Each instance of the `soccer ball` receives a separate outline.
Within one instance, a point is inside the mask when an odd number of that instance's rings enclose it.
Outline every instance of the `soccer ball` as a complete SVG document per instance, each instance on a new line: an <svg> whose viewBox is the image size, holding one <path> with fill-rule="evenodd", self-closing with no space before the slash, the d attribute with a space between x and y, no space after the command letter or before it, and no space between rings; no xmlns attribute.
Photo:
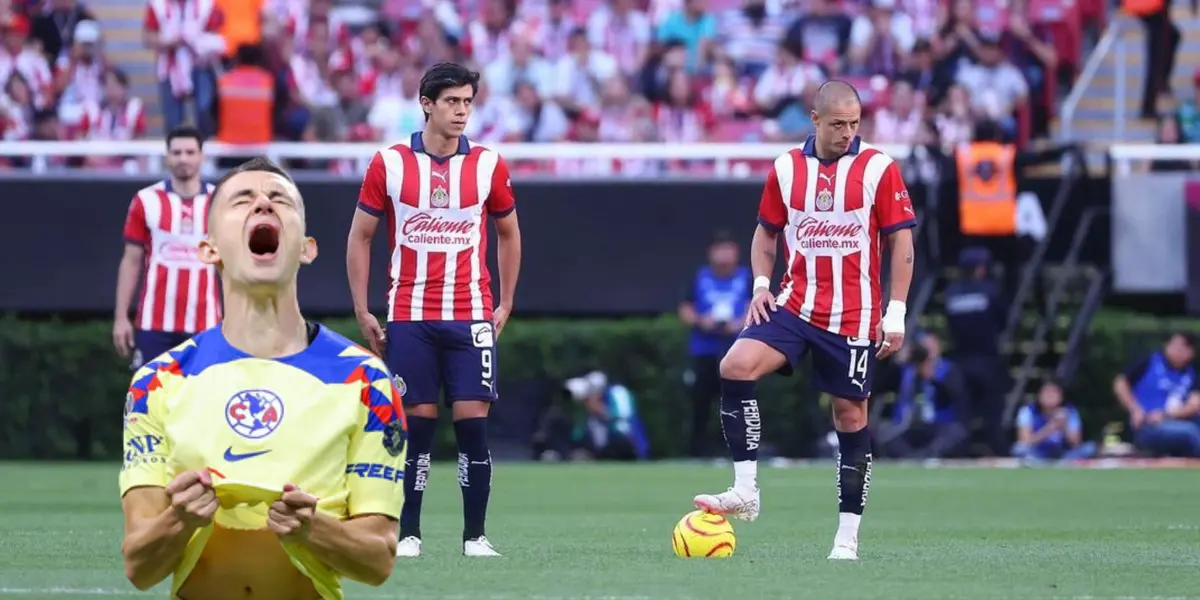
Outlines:
<svg viewBox="0 0 1200 600"><path fill-rule="evenodd" d="M712 514L697 510L686 515L676 524L672 537L672 544L675 554L680 557L694 557L703 558L718 557L722 558L732 556L737 545L732 525L723 515Z"/></svg>

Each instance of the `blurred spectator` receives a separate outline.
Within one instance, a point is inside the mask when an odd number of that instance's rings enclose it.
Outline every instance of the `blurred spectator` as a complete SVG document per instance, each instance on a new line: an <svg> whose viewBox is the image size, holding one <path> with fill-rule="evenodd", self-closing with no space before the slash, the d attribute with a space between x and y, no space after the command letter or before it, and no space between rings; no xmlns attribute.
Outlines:
<svg viewBox="0 0 1200 600"><path fill-rule="evenodd" d="M0 80L7 81L14 72L21 74L30 94L33 106L39 110L52 107L54 102L54 79L49 64L46 59L31 42L29 36L29 21L22 15L14 15L9 21L0 27L3 31L3 50L0 54Z"/></svg>
<svg viewBox="0 0 1200 600"><path fill-rule="evenodd" d="M213 114L217 94L214 61L225 52L224 41L220 34L222 15L215 5L197 0L148 0L143 26L145 46L157 52L157 74L160 90L160 101L166 129L178 128L184 122L186 105L191 101L195 123L205 137L211 136L215 130Z"/></svg>
<svg viewBox="0 0 1200 600"><path fill-rule="evenodd" d="M742 5L738 8L728 10L721 17L718 29L722 52L731 59L731 63L738 66L740 71L735 74L756 78L773 63L776 49L785 32L785 24L778 9L769 7L767 0L742 0Z"/></svg>
<svg viewBox="0 0 1200 600"><path fill-rule="evenodd" d="M992 267L990 252L981 246L963 249L959 257L960 276L949 284L945 292L945 306L948 333L952 342L953 356L963 375L964 384L969 395L972 413L981 417L986 442L995 455L1002 455L1008 446L1003 424L1006 394L1010 386L998 343L1006 325L1008 306L999 287L990 276Z"/></svg>
<svg viewBox="0 0 1200 600"><path fill-rule="evenodd" d="M1056 382L1046 381L1040 388L1036 401L1021 407L1016 416L1017 441L1012 448L1012 455L1018 458L1035 461L1064 460L1079 460L1093 457L1098 449L1094 441L1083 441L1082 421L1078 412L1071 404L1065 404L1061 387Z"/></svg>
<svg viewBox="0 0 1200 600"><path fill-rule="evenodd" d="M1193 140L1200 140L1200 70L1197 70L1193 76L1193 85L1188 96L1179 103L1176 112L1181 129L1182 139Z"/></svg>
<svg viewBox="0 0 1200 600"><path fill-rule="evenodd" d="M222 75L218 83L219 125L217 140L226 144L261 144L270 142L273 138L275 94L275 78L263 65L262 50L256 46L242 46L237 50L235 67Z"/></svg>
<svg viewBox="0 0 1200 600"><path fill-rule="evenodd" d="M553 98L569 116L574 117L588 110L595 110L599 104L600 83L618 74L617 64L611 55L590 46L585 29L578 28L571 33L569 45L569 52L558 60L555 72L556 85Z"/></svg>
<svg viewBox="0 0 1200 600"><path fill-rule="evenodd" d="M4 90L4 94L0 99L0 116L2 120L3 139L10 141L28 140L32 134L34 122L35 107L32 92L25 77L18 72L14 71L9 74Z"/></svg>
<svg viewBox="0 0 1200 600"><path fill-rule="evenodd" d="M656 51L652 52L639 78L642 95L652 102L660 100L665 94L668 79L671 73L685 69L687 58L686 46L680 40L670 40L658 46Z"/></svg>
<svg viewBox="0 0 1200 600"><path fill-rule="evenodd" d="M934 38L937 34L943 10L943 0L900 0L897 9L909 16L913 24L912 31L915 38L928 40Z"/></svg>
<svg viewBox="0 0 1200 600"><path fill-rule="evenodd" d="M555 89L555 67L545 59L537 55L532 42L525 38L513 39L509 55L485 66L483 74L483 85L490 88L490 93L500 96L513 96L516 82L525 81L531 83L542 97L552 97Z"/></svg>
<svg viewBox="0 0 1200 600"><path fill-rule="evenodd" d="M913 49L900 74L899 80L905 81L911 85L915 92L922 93L926 98L927 103L935 106L940 104L947 87L947 81L941 77L943 72L936 68L932 44L927 39L921 39L914 43Z"/></svg>
<svg viewBox="0 0 1200 600"><path fill-rule="evenodd" d="M373 138L368 124L369 104L361 95L354 72L342 70L332 74L332 86L337 98L334 104L318 108L313 115L313 131L316 140L333 142L360 141Z"/></svg>
<svg viewBox="0 0 1200 600"><path fill-rule="evenodd" d="M584 376L566 381L565 387L570 396L584 408L583 414L578 421L572 438L578 448L582 448L591 458L603 460L643 460L649 458L649 443L637 410L635 398L628 388L618 383L610 383L604 372L594 371Z"/></svg>
<svg viewBox="0 0 1200 600"><path fill-rule="evenodd" d="M1166 145L1188 144L1189 138L1184 137L1180 120L1175 114L1168 114L1158 118L1156 127L1155 138L1156 143ZM1156 159L1149 162L1149 170L1155 172L1185 172L1194 170L1197 165L1196 161L1177 159Z"/></svg>
<svg viewBox="0 0 1200 600"><path fill-rule="evenodd" d="M711 84L704 89L704 99L715 117L719 119L727 119L731 117L744 115L752 110L749 91L738 75L737 67L733 60L727 56L721 56L714 64Z"/></svg>
<svg viewBox="0 0 1200 600"><path fill-rule="evenodd" d="M467 54L476 64L487 65L506 56L512 39L527 34L524 30L514 23L515 0L485 0L483 4L483 14L481 19L470 22L467 27L463 47Z"/></svg>
<svg viewBox="0 0 1200 600"><path fill-rule="evenodd" d="M977 25L975 10L975 3L971 0L951 0L950 13L936 39L940 42L936 48L942 77L953 82L960 67L973 63L977 59L981 33Z"/></svg>
<svg viewBox="0 0 1200 600"><path fill-rule="evenodd" d="M640 72L648 56L649 46L652 40L652 26L646 14L636 8L635 0L605 0L607 2L590 15L586 24L589 41L592 47L600 50L614 57L622 74L629 76Z"/></svg>
<svg viewBox="0 0 1200 600"><path fill-rule="evenodd" d="M681 41L686 49L686 68L693 73L699 72L703 66L712 58L717 34L717 23L715 17L708 12L708 0L684 0L682 8L670 12L660 26L657 32L658 42Z"/></svg>
<svg viewBox="0 0 1200 600"><path fill-rule="evenodd" d="M85 111L85 134L89 140L131 140L144 138L147 132L145 105L139 98L132 96L129 87L129 78L125 72L117 68L111 68L103 74L103 95L99 102L89 102Z"/></svg>
<svg viewBox="0 0 1200 600"><path fill-rule="evenodd" d="M916 141L923 122L924 97L914 93L912 86L906 81L897 81L890 87L890 106L877 110L874 116L874 133L871 139L874 144L897 144L910 145Z"/></svg>
<svg viewBox="0 0 1200 600"><path fill-rule="evenodd" d="M707 107L703 102L689 74L684 71L675 71L669 79L666 99L654 105L654 121L661 141L669 143L694 143L706 141L713 125L713 119Z"/></svg>
<svg viewBox="0 0 1200 600"><path fill-rule="evenodd" d="M1049 79L1057 76L1058 58L1054 45L1044 40L1052 39L1046 26L1031 24L1027 18L1028 10L1028 0L1011 0L1007 17L1007 25L1001 40L1001 44L1007 57L1022 75L1029 89L1029 97L1034 99L1029 104L1035 135L1048 131L1048 107L1044 101L1044 91L1049 83Z"/></svg>
<svg viewBox="0 0 1200 600"><path fill-rule="evenodd" d="M545 101L540 97L536 88L530 82L520 81L516 84L515 95L515 107L511 122L505 129L505 141L516 142L560 142L566 139L571 125L562 109L554 103Z"/></svg>
<svg viewBox="0 0 1200 600"><path fill-rule="evenodd" d="M56 64L55 85L56 94L59 98L58 110L60 119L65 126L76 127L82 118L85 106L100 103L104 96L104 75L107 69L106 61L100 49L101 31L98 22L90 20L84 20L77 23L73 38L73 42L66 54L60 56Z"/></svg>
<svg viewBox="0 0 1200 600"><path fill-rule="evenodd" d="M791 25L785 35L789 47L795 49L799 58L822 67L832 75L838 75L843 72L844 58L848 51L851 37L852 21L837 5L835 0L810 0L810 10Z"/></svg>
<svg viewBox="0 0 1200 600"><path fill-rule="evenodd" d="M777 130L777 139L794 140L802 139L810 132L812 127L808 101L822 82L823 76L817 67L800 59L800 53L792 42L784 41L779 47L775 61L759 78L753 90L755 104L761 113L772 119L772 128Z"/></svg>
<svg viewBox="0 0 1200 600"><path fill-rule="evenodd" d="M1017 107L1026 105L1029 95L1029 89L1020 71L1007 60L1000 45L999 38L994 36L983 36L976 47L978 63L961 66L956 76L956 82L971 93L970 98L974 112L981 117L994 121L1000 125L1009 139L1016 139L1017 123L1014 113Z"/></svg>
<svg viewBox="0 0 1200 600"><path fill-rule="evenodd" d="M968 434L969 405L961 375L956 366L942 356L940 342L931 333L918 338L899 374L900 380L892 410L891 422L879 435L879 443L889 457L918 459L943 458L961 453Z"/></svg>
<svg viewBox="0 0 1200 600"><path fill-rule="evenodd" d="M472 113L463 132L470 139L482 143L495 143L503 141L514 120L515 105L511 95L495 95L489 86L481 85L472 104ZM424 121L424 111L421 109L420 118ZM420 76L418 74L418 89Z"/></svg>
<svg viewBox="0 0 1200 600"><path fill-rule="evenodd" d="M78 32L77 25L83 21L95 22L96 18L90 10L76 0L50 0L45 11L35 18L32 24L32 35L40 44L45 59L52 64L59 60L64 52L71 47Z"/></svg>
<svg viewBox="0 0 1200 600"><path fill-rule="evenodd" d="M935 123L942 146L943 151L949 154L961 145L970 143L974 136L974 124L970 111L969 98L965 89L957 84L949 87L945 96L935 117Z"/></svg>
<svg viewBox="0 0 1200 600"><path fill-rule="evenodd" d="M219 30L224 43L226 66L231 66L235 57L236 49L243 45L262 45L263 39L263 32L264 12L267 7L267 0L215 0L215 6L223 17Z"/></svg>
<svg viewBox="0 0 1200 600"><path fill-rule="evenodd" d="M394 49L390 48L384 52L381 69L398 69L387 80L387 85L375 87L375 100L366 119L375 132L375 138L388 142L401 139L424 127L424 113L419 102L419 87L422 73L412 65L401 65L399 56Z"/></svg>
<svg viewBox="0 0 1200 600"><path fill-rule="evenodd" d="M726 232L719 232L708 249L707 264L696 271L686 288L684 299L678 307L678 315L681 321L691 329L689 348L691 359L692 417L690 452L693 457L707 457L711 449L709 424L720 394L720 362L745 324L746 311L751 294L752 274L749 268L741 263L739 244Z"/></svg>
<svg viewBox="0 0 1200 600"><path fill-rule="evenodd" d="M603 85L601 104L598 115L598 141L617 143L641 142L652 141L654 134L654 124L651 118L651 109L644 99L633 95L624 79L620 77L611 77Z"/></svg>
<svg viewBox="0 0 1200 600"><path fill-rule="evenodd" d="M536 46L544 57L551 61L568 53L571 34L582 25L576 19L573 13L572 0L549 0L548 15L544 20L537 21L533 33L529 38L537 40Z"/></svg>
<svg viewBox="0 0 1200 600"><path fill-rule="evenodd" d="M1160 93L1170 93L1170 81L1182 37L1179 29L1170 18L1171 1L1165 0L1123 0L1121 4L1123 11L1139 19L1144 23L1147 46L1145 57L1147 67L1146 72L1141 113L1142 118L1150 119L1157 117L1154 104Z"/></svg>
<svg viewBox="0 0 1200 600"><path fill-rule="evenodd" d="M850 33L849 58L850 72L862 75L891 75L899 73L906 57L914 48L916 41L912 18L896 9L896 0L871 0L871 4L867 11L854 19Z"/></svg>
<svg viewBox="0 0 1200 600"><path fill-rule="evenodd" d="M1195 359L1197 338L1192 333L1173 333L1162 349L1137 362L1114 379L1114 392L1119 402L1129 415L1129 423L1134 433L1133 443L1140 452L1153 456L1200 457L1200 423L1196 420L1200 412L1200 386L1192 363Z"/></svg>

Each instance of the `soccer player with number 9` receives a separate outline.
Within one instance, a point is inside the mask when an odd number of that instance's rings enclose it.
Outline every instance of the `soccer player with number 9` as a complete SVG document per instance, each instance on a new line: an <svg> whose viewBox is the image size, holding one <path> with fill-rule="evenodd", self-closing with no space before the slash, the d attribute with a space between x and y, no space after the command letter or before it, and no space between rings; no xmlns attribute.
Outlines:
<svg viewBox="0 0 1200 600"><path fill-rule="evenodd" d="M746 327L719 366L722 379L721 420L734 463L735 483L726 493L697 495L693 502L700 509L753 521L760 512L760 496L757 484L757 453L761 436L761 423L754 382L773 371L789 375L806 353L812 356L815 389L833 396L833 416L839 444L838 467L839 525L829 559L858 560L858 530L869 487L872 456L867 420L874 364L899 350L904 340L905 303L913 272L913 237L915 215L897 163L856 136L863 107L855 89L842 81L830 81L820 87L812 116L816 131L803 146L778 157L768 175L759 207L759 223L752 241L752 268L756 276ZM770 290L779 232L783 232L788 268L777 295ZM884 238L891 249L891 299L883 313L880 273Z"/></svg>
<svg viewBox="0 0 1200 600"><path fill-rule="evenodd" d="M463 549L464 556L499 556L485 537L484 526L493 468L485 428L491 403L497 399L497 361L495 344L512 307L520 261L520 235L508 168L498 153L469 141L463 134L479 82L479 74L451 62L431 66L420 82L420 103L426 115L426 129L375 155L365 174L348 242L347 267L356 314L362 331L377 354L384 357L405 400L411 430L405 480L406 501L401 518L397 557L418 557L421 552L420 512L428 476L439 400L444 395L451 408L458 448L459 476L464 512ZM381 220L392 233L387 327L385 331L367 307L371 241ZM487 217L492 216L497 231L500 302L494 309L487 259Z"/></svg>

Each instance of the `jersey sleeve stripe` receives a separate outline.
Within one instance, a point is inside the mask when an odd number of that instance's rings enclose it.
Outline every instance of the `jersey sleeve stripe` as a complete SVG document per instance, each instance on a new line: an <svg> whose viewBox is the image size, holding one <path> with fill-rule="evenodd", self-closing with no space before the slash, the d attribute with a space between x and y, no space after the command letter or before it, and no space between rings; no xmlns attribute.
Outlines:
<svg viewBox="0 0 1200 600"><path fill-rule="evenodd" d="M908 229L915 228L918 223L914 220L911 219L888 227L881 228L881 233L888 235L904 229Z"/></svg>

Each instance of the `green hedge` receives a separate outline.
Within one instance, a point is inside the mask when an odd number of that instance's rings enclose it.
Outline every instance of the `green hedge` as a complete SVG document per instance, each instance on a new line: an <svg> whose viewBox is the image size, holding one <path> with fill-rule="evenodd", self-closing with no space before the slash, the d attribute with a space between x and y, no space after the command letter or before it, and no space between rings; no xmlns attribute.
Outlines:
<svg viewBox="0 0 1200 600"><path fill-rule="evenodd" d="M125 361L113 356L109 322L32 322L9 317L0 319L0 458L114 459L120 455L121 413L130 374ZM657 457L678 456L685 448L691 410L682 376L687 367L686 350L687 332L671 316L656 319L598 320L515 320L505 331L500 343L502 385L525 380L558 381L598 367L635 391ZM1082 410L1091 431L1120 418L1109 392L1112 375L1132 358L1155 346L1170 323L1106 314L1099 318L1071 394ZM770 377L762 383L760 393L766 412L764 439L785 455L803 455L827 417L805 385L806 375L793 378ZM324 323L356 340L359 336L353 320L329 320ZM439 456L448 456L450 427L442 427ZM1184 327L1199 331L1194 322L1185 322Z"/></svg>

